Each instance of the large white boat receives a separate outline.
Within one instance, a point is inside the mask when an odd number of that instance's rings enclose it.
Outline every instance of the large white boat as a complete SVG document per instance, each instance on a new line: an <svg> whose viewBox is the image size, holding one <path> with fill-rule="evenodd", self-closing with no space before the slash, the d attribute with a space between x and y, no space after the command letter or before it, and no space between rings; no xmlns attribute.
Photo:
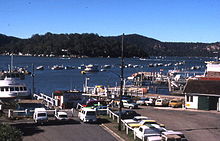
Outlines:
<svg viewBox="0 0 220 141"><path fill-rule="evenodd" d="M0 79L0 99L6 99L10 98L19 99L29 98L30 97L30 93L25 84L20 83L15 79L17 78L5 77L4 79Z"/></svg>

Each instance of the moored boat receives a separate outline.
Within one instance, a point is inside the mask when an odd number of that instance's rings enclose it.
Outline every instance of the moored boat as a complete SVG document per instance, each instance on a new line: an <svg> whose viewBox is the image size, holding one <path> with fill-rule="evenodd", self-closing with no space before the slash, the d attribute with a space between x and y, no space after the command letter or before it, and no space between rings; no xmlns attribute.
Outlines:
<svg viewBox="0 0 220 141"><path fill-rule="evenodd" d="M0 99L11 98L17 98L19 99L28 98L30 97L30 93L27 88L25 84L19 83L20 82L16 81L16 78L5 77L4 79L0 80Z"/></svg>

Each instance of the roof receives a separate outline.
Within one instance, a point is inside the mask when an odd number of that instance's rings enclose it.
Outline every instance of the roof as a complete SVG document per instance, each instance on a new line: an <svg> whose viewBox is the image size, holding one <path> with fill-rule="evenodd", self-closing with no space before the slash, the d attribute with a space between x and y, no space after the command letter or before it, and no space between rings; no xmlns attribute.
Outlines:
<svg viewBox="0 0 220 141"><path fill-rule="evenodd" d="M183 93L190 94L196 94L215 95L219 95L220 97L220 80L188 80L183 92Z"/></svg>
<svg viewBox="0 0 220 141"><path fill-rule="evenodd" d="M17 103L20 104L32 104L34 103L39 104L37 103L42 104L43 100L21 100Z"/></svg>

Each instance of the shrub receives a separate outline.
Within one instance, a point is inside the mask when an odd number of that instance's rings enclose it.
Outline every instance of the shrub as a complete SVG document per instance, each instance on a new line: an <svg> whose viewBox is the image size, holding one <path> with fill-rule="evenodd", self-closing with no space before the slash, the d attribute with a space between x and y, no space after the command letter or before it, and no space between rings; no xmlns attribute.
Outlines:
<svg viewBox="0 0 220 141"><path fill-rule="evenodd" d="M5 124L0 124L0 140L3 141L22 141L22 132L16 128L12 126Z"/></svg>

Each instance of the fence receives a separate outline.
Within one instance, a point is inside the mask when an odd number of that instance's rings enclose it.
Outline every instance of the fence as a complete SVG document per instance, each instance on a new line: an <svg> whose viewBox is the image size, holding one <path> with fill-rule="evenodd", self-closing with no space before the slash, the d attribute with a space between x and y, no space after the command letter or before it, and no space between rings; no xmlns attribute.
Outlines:
<svg viewBox="0 0 220 141"><path fill-rule="evenodd" d="M29 109L21 110L15 110L9 109L8 112L8 118L19 117L33 117L34 111L35 110L27 110ZM55 110L46 110L49 115L54 115L58 112L58 109L53 109ZM65 109L59 110L60 111L67 112L71 112L71 115L73 115L74 109L73 111L73 107L72 109L67 109L63 110Z"/></svg>
<svg viewBox="0 0 220 141"><path fill-rule="evenodd" d="M133 132L134 131L133 128L132 128L123 120L121 120L122 126L122 130L125 130L127 135L128 133L129 135L129 130L131 130ZM119 116L113 112L108 108L107 113L111 119L112 118L114 121L116 118L118 124L119 122Z"/></svg>

